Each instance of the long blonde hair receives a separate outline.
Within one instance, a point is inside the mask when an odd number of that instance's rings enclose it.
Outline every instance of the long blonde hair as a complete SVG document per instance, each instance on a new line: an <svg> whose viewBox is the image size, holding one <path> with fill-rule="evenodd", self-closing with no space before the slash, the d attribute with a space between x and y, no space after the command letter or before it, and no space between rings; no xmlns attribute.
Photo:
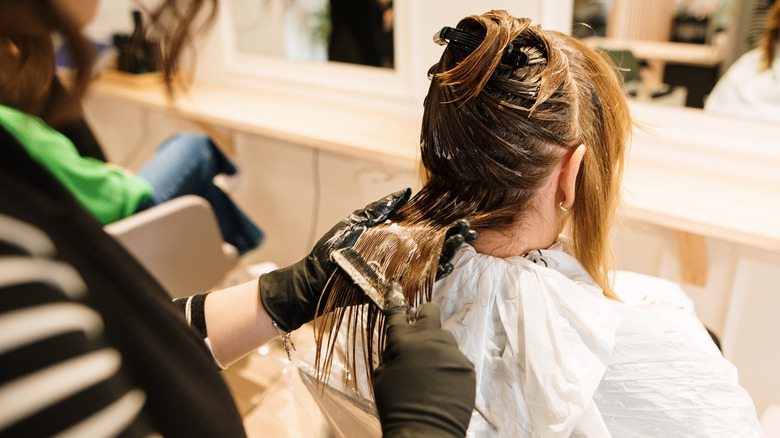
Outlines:
<svg viewBox="0 0 780 438"><path fill-rule="evenodd" d="M532 26L530 19L514 17L504 11L494 11L465 18L456 27L485 37L482 43L470 54L450 45L429 72L431 83L425 103L421 137L421 157L428 179L421 191L406 205L391 217L391 223L369 229L354 248L368 260L379 264L388 279L400 282L412 307L430 301L438 263L448 224L465 217L476 231L509 229L524 217L532 201L562 158L561 147L569 149L585 143L587 148L576 183L576 198L570 213L569 233L574 255L603 290L605 296L614 298L608 275L613 263L607 237L618 203L625 148L631 129L627 101L613 65L601 54L572 37ZM317 328L319 377L327 380L335 346L335 335L344 325L349 336L347 356L354 368L356 355L355 340L362 339L364 359L370 375L382 352L383 336L383 317L375 306L359 307L344 305L360 301L361 292L342 274L335 274L325 310L331 314L319 321ZM501 63L502 55L510 44L528 56L528 65L516 69Z"/></svg>

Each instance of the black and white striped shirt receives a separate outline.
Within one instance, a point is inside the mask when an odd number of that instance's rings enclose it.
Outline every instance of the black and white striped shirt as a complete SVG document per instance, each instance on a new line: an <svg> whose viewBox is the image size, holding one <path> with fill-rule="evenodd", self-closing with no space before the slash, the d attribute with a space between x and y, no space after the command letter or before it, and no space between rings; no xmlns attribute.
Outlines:
<svg viewBox="0 0 780 438"><path fill-rule="evenodd" d="M122 357L105 339L103 321L99 313L81 302L86 293L86 287L80 276L71 266L56 260L54 247L45 234L32 226L0 214L0 344L0 436L47 436L56 434L78 437L107 436L144 436L155 435L143 417L145 392L128 383L121 371Z"/></svg>
<svg viewBox="0 0 780 438"><path fill-rule="evenodd" d="M0 277L0 395L0 436L52 436L65 431L80 436L246 437L241 418L231 394L201 336L189 327L163 288L143 266L104 230L61 183L27 153L23 145L0 125L0 215L5 215L0 228L0 272L9 273ZM79 278L84 285L74 280L69 283L64 278ZM32 266L24 276L21 266ZM52 326L42 330L40 320ZM69 313L55 310L65 308L74 310ZM79 275L59 274L68 270Z"/></svg>

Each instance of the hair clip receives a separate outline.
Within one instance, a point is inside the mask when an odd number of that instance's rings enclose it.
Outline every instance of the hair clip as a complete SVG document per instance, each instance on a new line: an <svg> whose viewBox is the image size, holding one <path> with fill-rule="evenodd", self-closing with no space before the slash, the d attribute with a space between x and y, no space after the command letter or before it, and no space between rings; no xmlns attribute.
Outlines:
<svg viewBox="0 0 780 438"><path fill-rule="evenodd" d="M474 51L484 41L484 37L473 33L446 26L434 35L433 40L437 45L451 45L465 52L470 53ZM502 55L501 62L506 65L516 68L525 67L528 63L528 55L521 51L514 52L514 45L510 43Z"/></svg>

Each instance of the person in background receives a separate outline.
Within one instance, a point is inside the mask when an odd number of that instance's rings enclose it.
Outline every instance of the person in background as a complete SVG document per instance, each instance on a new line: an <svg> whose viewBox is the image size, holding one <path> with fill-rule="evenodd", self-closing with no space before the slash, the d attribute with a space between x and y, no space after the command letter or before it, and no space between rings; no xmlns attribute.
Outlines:
<svg viewBox="0 0 780 438"><path fill-rule="evenodd" d="M709 113L776 122L780 122L780 65L777 61L780 36L780 2L775 1L767 13L766 28L758 46L744 54L733 64L719 80L705 101L704 110Z"/></svg>
<svg viewBox="0 0 780 438"><path fill-rule="evenodd" d="M272 339L292 331L321 313L323 287L336 268L329 256L335 250L353 245L367 229L383 221L409 199L410 190L397 192L359 209L333 227L300 262L275 272L272 281L252 281L223 290L193 296L172 305L166 293L144 268L104 231L101 223L51 170L33 157L26 143L61 141L52 127L75 120L89 76L90 52L79 30L94 14L96 0L1 0L0 5L0 44L5 68L10 60L14 67L2 78L3 90L17 100L2 100L14 122L0 125L0 328L4 334L0 347L0 433L4 436L48 436L58 434L74 436L245 436L240 415L218 371ZM416 324L408 325L404 318L394 318L387 336L388 355L379 370L376 389L383 401L378 408L386 436L463 436L473 407L475 386L473 366L458 350L452 335L441 330L436 307L424 307ZM50 38L57 32L68 47L77 67L72 82L59 97L30 84L50 84L50 59L26 48ZM174 48L192 23L193 15L181 11L198 11L204 1L165 0L156 21L174 30ZM450 236L448 248L458 247L468 236L468 229L459 228ZM422 378L440 384L444 390L435 393L413 383ZM179 49L168 50L167 73L174 72ZM441 259L442 272L450 272L448 250ZM396 391L400 380L413 384L407 391Z"/></svg>
<svg viewBox="0 0 780 438"><path fill-rule="evenodd" d="M77 97L81 85L79 76L89 61L90 45L78 47L79 53L70 57L82 64L71 90L64 88L55 75L54 48L49 27L60 28L65 41L76 42L79 25L92 17L75 17L79 21L71 22L41 6L39 2L24 2L9 0L3 4L3 25L0 40L0 124L22 144L31 156L45 167L103 224L111 223L183 195L197 195L208 201L212 208L224 240L243 254L259 246L264 234L213 180L218 175L234 175L238 169L208 137L192 134L180 134L166 140L147 164L136 174L117 165L108 163L86 125L78 116L76 103L70 109L63 108L70 96Z"/></svg>

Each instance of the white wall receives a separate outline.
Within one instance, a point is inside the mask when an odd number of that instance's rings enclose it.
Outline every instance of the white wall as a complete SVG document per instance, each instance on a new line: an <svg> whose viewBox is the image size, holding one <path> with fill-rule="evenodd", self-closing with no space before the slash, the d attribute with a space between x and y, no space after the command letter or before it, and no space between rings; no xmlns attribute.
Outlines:
<svg viewBox="0 0 780 438"><path fill-rule="evenodd" d="M85 30L86 34L92 39L100 41L110 41L111 34L116 33L130 33L133 29L133 25L131 11L144 4L144 2L137 2L133 0L103 0L98 3L98 10L95 18Z"/></svg>

